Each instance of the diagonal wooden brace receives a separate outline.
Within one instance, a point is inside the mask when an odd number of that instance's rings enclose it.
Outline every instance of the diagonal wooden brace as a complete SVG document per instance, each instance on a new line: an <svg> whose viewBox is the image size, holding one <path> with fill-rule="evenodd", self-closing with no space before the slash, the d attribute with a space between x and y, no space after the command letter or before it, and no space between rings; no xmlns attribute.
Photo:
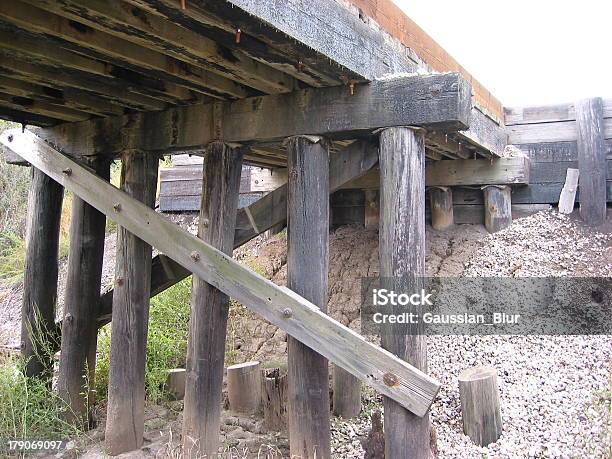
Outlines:
<svg viewBox="0 0 612 459"><path fill-rule="evenodd" d="M316 306L288 289L280 287L238 263L154 211L93 174L74 161L63 155L30 132L13 129L4 131L0 136L0 142L129 231L166 254L208 283L234 298L289 334L384 395L394 400L418 416L426 414L440 387L439 382L385 350L365 340L362 336L323 313ZM67 176L61 172L69 168L73 171ZM195 252L200 257L192 257Z"/></svg>

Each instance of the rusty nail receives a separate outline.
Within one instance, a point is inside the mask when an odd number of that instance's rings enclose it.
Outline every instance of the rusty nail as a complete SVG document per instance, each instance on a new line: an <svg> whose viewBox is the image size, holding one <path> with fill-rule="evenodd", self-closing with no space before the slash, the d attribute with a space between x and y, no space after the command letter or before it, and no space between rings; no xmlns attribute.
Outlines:
<svg viewBox="0 0 612 459"><path fill-rule="evenodd" d="M288 318L292 317L292 310L289 308L284 308L282 312L284 318Z"/></svg>
<svg viewBox="0 0 612 459"><path fill-rule="evenodd" d="M113 209L117 212L120 212L121 210L121 205L120 203L116 203L113 205Z"/></svg>
<svg viewBox="0 0 612 459"><path fill-rule="evenodd" d="M66 313L65 319L66 321L71 322L72 322L73 318L73 317L69 312L67 315Z"/></svg>
<svg viewBox="0 0 612 459"><path fill-rule="evenodd" d="M304 68L305 67L303 62L300 59L297 64L297 71L299 72L303 72Z"/></svg>
<svg viewBox="0 0 612 459"><path fill-rule="evenodd" d="M194 261L198 261L200 258L200 256L198 252L194 251L192 252L191 252L190 256Z"/></svg>
<svg viewBox="0 0 612 459"><path fill-rule="evenodd" d="M8 141L11 142L13 141L13 136L12 134L8 136Z"/></svg>
<svg viewBox="0 0 612 459"><path fill-rule="evenodd" d="M202 222L202 223L204 227L208 227L210 222L208 218L204 218Z"/></svg>
<svg viewBox="0 0 612 459"><path fill-rule="evenodd" d="M385 373L383 377L383 380L386 385L390 387L394 387L398 385L399 384L399 380L397 376L392 373Z"/></svg>
<svg viewBox="0 0 612 459"><path fill-rule="evenodd" d="M20 344L20 348L23 349L25 349L26 346L24 341L23 340Z"/></svg>
<svg viewBox="0 0 612 459"><path fill-rule="evenodd" d="M71 168L67 168L62 170L62 173L68 176L70 176L72 174L72 170Z"/></svg>
<svg viewBox="0 0 612 459"><path fill-rule="evenodd" d="M186 0L181 0L181 9L184 10L186 9Z"/></svg>
<svg viewBox="0 0 612 459"><path fill-rule="evenodd" d="M350 81L349 86L350 95L353 96L355 92L355 83Z"/></svg>
<svg viewBox="0 0 612 459"><path fill-rule="evenodd" d="M121 286L122 286L124 282L123 278L119 277L116 280L116 285Z"/></svg>
<svg viewBox="0 0 612 459"><path fill-rule="evenodd" d="M241 35L241 29L237 27L235 39L236 44L238 44L240 43Z"/></svg>

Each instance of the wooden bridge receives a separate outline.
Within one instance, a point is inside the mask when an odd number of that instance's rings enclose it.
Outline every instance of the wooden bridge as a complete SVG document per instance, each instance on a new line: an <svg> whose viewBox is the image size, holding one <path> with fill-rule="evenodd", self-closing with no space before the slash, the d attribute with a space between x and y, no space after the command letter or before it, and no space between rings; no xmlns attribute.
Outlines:
<svg viewBox="0 0 612 459"><path fill-rule="evenodd" d="M359 181L375 180L379 195L379 213L381 276L408 278L406 288L417 288L425 269L425 185L432 185L432 219L439 228L452 223L452 187L461 184L484 186L485 217L492 231L510 223L511 195L508 186L529 183L529 161L503 157L508 138L502 105L468 73L388 0L377 1L131 0L20 0L0 4L0 117L32 126L3 132L0 142L17 156L13 162L34 166L29 205L21 348L31 377L51 378L52 354L36 352L36 343L61 336L58 392L71 406L75 422L87 419L92 394L83 382L94 380L97 327L112 320L111 364L105 442L112 455L139 448L143 442L144 368L149 298L194 272L186 383L183 440L186 457L217 454L228 298L235 298L289 334L289 431L292 456L330 458L328 359L338 371L348 373L384 394L387 457L429 457L429 410L440 384L427 375L425 336L396 324L383 330L382 349L325 315L327 296L329 193ZM586 221L596 224L605 216L605 138L610 138L608 105L597 99L573 107L572 137L581 171L581 210ZM197 239L153 211L160 154L204 150L200 226ZM279 287L232 260L231 250L285 219L288 223L288 288ZM287 168L288 183L236 213L242 164ZM63 321L55 325L59 219L64 188L74 193L69 262ZM105 217L120 224L114 290L100 297ZM121 190L108 184L110 159L122 158ZM512 128L509 133L529 145L535 141L528 128ZM515 126L530 117L510 111ZM152 245L164 254L152 259Z"/></svg>

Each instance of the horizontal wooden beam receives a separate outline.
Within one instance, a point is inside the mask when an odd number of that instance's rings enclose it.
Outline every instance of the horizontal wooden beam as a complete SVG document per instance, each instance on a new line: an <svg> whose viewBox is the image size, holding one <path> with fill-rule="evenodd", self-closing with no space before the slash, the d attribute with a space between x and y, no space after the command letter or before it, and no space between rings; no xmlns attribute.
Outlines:
<svg viewBox="0 0 612 459"><path fill-rule="evenodd" d="M440 383L388 352L365 340L362 336L323 313L313 304L286 288L280 287L245 267L113 186L62 154L30 132L11 128L0 135L0 142L126 229L172 258L205 281L240 302L335 364L340 366L384 395L394 400L418 416L426 415L440 387Z"/></svg>
<svg viewBox="0 0 612 459"><path fill-rule="evenodd" d="M150 72L159 72L157 75L182 86L216 98L243 98L253 94L243 86L233 81L189 64L180 62L173 58L152 50L119 38L77 23L16 0L9 3L4 2L0 3L0 17L5 21L34 34L45 34L68 42L85 49L90 49L110 58L113 62L126 63Z"/></svg>
<svg viewBox="0 0 612 459"><path fill-rule="evenodd" d="M575 120L562 121L541 123L520 124L512 125L507 127L509 134L509 144L526 144L556 142L576 141L578 134L577 124ZM604 139L612 139L612 117L608 117L603 119Z"/></svg>
<svg viewBox="0 0 612 459"><path fill-rule="evenodd" d="M227 142L244 143L278 140L294 135L322 135L337 139L349 139L368 134L381 127L406 125L431 127L437 130L456 130L468 127L471 97L469 84L457 74L437 74L406 77L360 85L354 88L354 94L344 87L306 89L287 94L262 96L231 102L179 107L160 112L144 113L63 125L49 130L39 130L37 134L71 155L92 154L116 155L127 149L134 149L164 152L201 149L214 139L222 139Z"/></svg>
<svg viewBox="0 0 612 459"><path fill-rule="evenodd" d="M90 0L66 0L59 2L52 0L25 0L25 2L95 29L121 38L196 66L200 66L217 74L266 93L290 92L296 88L295 80L286 74L258 62L239 51L234 51L221 48L216 42L196 32L178 25L160 16L122 1Z"/></svg>
<svg viewBox="0 0 612 459"><path fill-rule="evenodd" d="M566 104L561 104L542 106L520 107L504 107L505 121L505 125L508 126L520 124L535 124L565 121L576 121L575 103L568 103ZM612 118L612 99L603 99L603 114L604 118Z"/></svg>
<svg viewBox="0 0 612 459"><path fill-rule="evenodd" d="M433 162L426 166L426 186L484 185L493 184L529 184L529 161L527 157L519 156L506 158L471 160L449 160Z"/></svg>
<svg viewBox="0 0 612 459"><path fill-rule="evenodd" d="M48 102L38 99L34 99L27 97L16 96L0 92L0 106L33 113L42 116L46 116L67 122L73 122L85 120L91 117L91 114L83 111Z"/></svg>

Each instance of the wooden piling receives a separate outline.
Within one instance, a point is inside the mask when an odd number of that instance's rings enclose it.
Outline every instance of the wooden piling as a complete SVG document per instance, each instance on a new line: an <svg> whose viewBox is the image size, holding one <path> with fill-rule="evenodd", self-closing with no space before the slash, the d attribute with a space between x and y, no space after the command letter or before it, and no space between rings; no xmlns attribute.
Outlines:
<svg viewBox="0 0 612 459"><path fill-rule="evenodd" d="M93 400L90 388L94 386L95 368L95 357L97 338L97 325L103 261L106 217L79 197L73 196L70 236L70 250L64 304L64 314L62 324L62 334L58 381L58 394L70 408L65 417L70 422L82 422L87 425L88 416ZM88 164L97 174L106 180L110 180L110 164L108 159L96 156Z"/></svg>
<svg viewBox="0 0 612 459"><path fill-rule="evenodd" d="M379 226L379 215L380 211L379 206L379 190L365 190L365 202L364 221L364 225L366 229L377 229Z"/></svg>
<svg viewBox="0 0 612 459"><path fill-rule="evenodd" d="M261 369L262 390L261 388L262 397L263 413L264 418L263 423L264 428L269 431L277 431L286 430L287 426L287 372L281 372L280 368Z"/></svg>
<svg viewBox="0 0 612 459"><path fill-rule="evenodd" d="M227 390L230 408L234 413L252 414L256 413L259 409L261 405L261 369L260 362L256 361L252 361L230 366L227 369Z"/></svg>
<svg viewBox="0 0 612 459"><path fill-rule="evenodd" d="M183 429L183 444L185 457L216 457L218 451L226 332L229 303L228 296L194 275L193 281L190 325L187 354L184 420ZM242 161L244 150L234 149L221 142L214 142L207 147L203 167L203 185L198 237L228 255L232 254ZM190 255L193 261L199 261L199 254L195 252Z"/></svg>
<svg viewBox="0 0 612 459"><path fill-rule="evenodd" d="M63 199L63 187L38 169L32 167L32 176L28 199L28 210L26 226L26 249L24 273L24 288L22 305L21 350L26 363L25 372L27 376L44 378L50 385L53 366L53 354L52 347L49 343L53 338L57 293L59 237L61 212Z"/></svg>
<svg viewBox="0 0 612 459"><path fill-rule="evenodd" d="M380 221L379 240L380 276L386 287L401 293L419 292L422 287L425 270L425 152L423 131L411 128L398 127L383 130L380 135ZM386 396L384 400L385 457L394 458L428 459L430 455L430 427L428 413L419 418ZM383 347L421 370L426 372L426 343L422 320L417 324L387 324L381 328L381 338ZM405 312L422 313L421 307L412 307L407 310L405 306L399 306L395 313ZM389 375L386 381L390 385L394 383L393 375Z"/></svg>
<svg viewBox="0 0 612 459"><path fill-rule="evenodd" d="M603 103L601 98L594 98L579 101L575 105L576 114L578 161L580 173L579 177L580 199L580 214L585 223L595 226L603 223L606 218L606 182L607 178L606 157L606 147L604 139L603 112Z"/></svg>
<svg viewBox="0 0 612 459"><path fill-rule="evenodd" d="M453 225L454 221L453 207L452 190L450 187L431 187L429 190L430 197L431 215L432 227L437 230L443 230L447 229Z"/></svg>
<svg viewBox="0 0 612 459"><path fill-rule="evenodd" d="M150 286L151 257L152 253L151 246L123 228L119 227L118 232L112 319L111 351L105 441L108 452L113 455L137 449L143 444L144 414L144 381ZM156 194L158 162L159 158L151 153L132 151L122 155L122 167L121 188L129 195L150 207L154 206ZM119 213L124 211L120 204L114 204L114 212Z"/></svg>
<svg viewBox="0 0 612 459"><path fill-rule="evenodd" d="M499 390L497 380L497 371L493 368L479 366L465 370L458 376L464 433L470 437L475 443L481 446L485 446L496 441L500 437L502 430Z"/></svg>
<svg viewBox="0 0 612 459"><path fill-rule="evenodd" d="M490 233L494 233L503 229L511 225L512 221L511 200L511 190L509 186L491 185L483 188L484 198L484 207L485 227Z"/></svg>
<svg viewBox="0 0 612 459"><path fill-rule="evenodd" d="M361 410L361 382L351 374L347 372L339 366L334 365L333 370L333 382L334 386L332 404L334 415L339 416L345 419L349 419L358 416Z"/></svg>
<svg viewBox="0 0 612 459"><path fill-rule="evenodd" d="M326 139L298 136L289 139L287 147L288 167L288 202L287 211L288 223L287 286L320 308L323 312L327 311L329 215L329 151ZM288 414L290 454L305 459L326 459L331 457L330 438L330 415L328 365L327 360L294 338L288 336ZM287 319L292 318L290 309L286 314Z"/></svg>

